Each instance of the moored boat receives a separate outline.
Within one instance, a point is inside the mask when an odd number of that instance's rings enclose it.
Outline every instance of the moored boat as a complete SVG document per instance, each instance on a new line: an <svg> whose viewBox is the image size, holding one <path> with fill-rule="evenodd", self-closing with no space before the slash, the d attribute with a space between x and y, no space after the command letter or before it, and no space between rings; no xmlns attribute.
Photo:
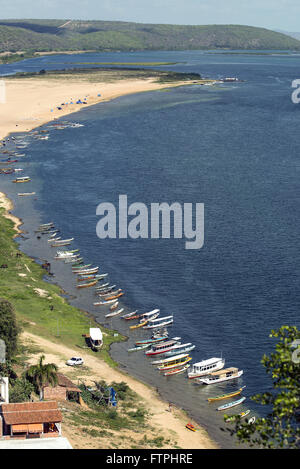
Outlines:
<svg viewBox="0 0 300 469"><path fill-rule="evenodd" d="M157 344L153 344L151 349L146 352L147 357L148 356L153 356L157 355L164 354L168 351L169 351L174 347L180 344L179 339L180 341L180 337L176 337L172 339L169 339L171 340L161 342ZM169 361L169 358L164 359Z"/></svg>
<svg viewBox="0 0 300 469"><path fill-rule="evenodd" d="M185 344L179 344L175 346L171 350L164 353L164 354L166 357L173 356L178 354L191 352L191 351L195 349L195 345L194 345L191 343L187 343Z"/></svg>
<svg viewBox="0 0 300 469"><path fill-rule="evenodd" d="M192 358L187 354L183 354L175 357L172 357L168 359L166 359L167 361L163 364L158 366L157 369L160 371L166 371L186 365L188 362L192 360Z"/></svg>
<svg viewBox="0 0 300 469"><path fill-rule="evenodd" d="M235 401L233 401L218 407L217 410L218 411L223 411L231 408L241 404L246 400L246 397L243 397Z"/></svg>
<svg viewBox="0 0 300 469"><path fill-rule="evenodd" d="M171 315L169 316L152 320L150 320L148 324L144 326L144 329L152 329L161 327L165 327L172 324L173 322L173 316Z"/></svg>
<svg viewBox="0 0 300 469"><path fill-rule="evenodd" d="M114 312L109 313L106 315L104 316L107 318L113 317L118 315L122 313L124 310L124 308L122 308Z"/></svg>
<svg viewBox="0 0 300 469"><path fill-rule="evenodd" d="M231 367L233 368L230 368L214 372L208 375L207 377L197 378L196 381L202 384L211 385L209 384L214 384L227 381L241 377L243 374L243 370L238 370L238 368L237 368Z"/></svg>
<svg viewBox="0 0 300 469"><path fill-rule="evenodd" d="M168 371L164 373L164 376L170 376L179 374L184 372L191 366L187 364L187 365L184 366L180 368L176 368L172 370Z"/></svg>
<svg viewBox="0 0 300 469"><path fill-rule="evenodd" d="M92 282L80 285L77 285L76 288L78 289L89 288L95 286L97 283L97 281L94 281Z"/></svg>
<svg viewBox="0 0 300 469"><path fill-rule="evenodd" d="M199 362L192 365L192 369L191 370L188 374L188 378L191 379L200 378L200 377L211 373L215 371L217 371L223 368L225 364L225 360L222 358L217 358L215 357L210 359Z"/></svg>
<svg viewBox="0 0 300 469"><path fill-rule="evenodd" d="M242 393L243 389L247 386L243 386L238 390L234 392L228 393L230 394L225 394L215 397L210 398L206 399L210 402L213 402L221 400L223 400L234 397Z"/></svg>

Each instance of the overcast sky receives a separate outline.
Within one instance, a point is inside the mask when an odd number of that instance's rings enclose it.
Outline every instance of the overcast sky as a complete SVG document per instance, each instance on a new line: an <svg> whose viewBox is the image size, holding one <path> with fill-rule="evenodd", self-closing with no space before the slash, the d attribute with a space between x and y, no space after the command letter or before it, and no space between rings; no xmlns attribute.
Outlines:
<svg viewBox="0 0 300 469"><path fill-rule="evenodd" d="M195 24L240 24L264 27L271 29L280 29L290 31L300 31L300 0L0 0L0 19L14 18L77 19L133 21L147 23Z"/></svg>

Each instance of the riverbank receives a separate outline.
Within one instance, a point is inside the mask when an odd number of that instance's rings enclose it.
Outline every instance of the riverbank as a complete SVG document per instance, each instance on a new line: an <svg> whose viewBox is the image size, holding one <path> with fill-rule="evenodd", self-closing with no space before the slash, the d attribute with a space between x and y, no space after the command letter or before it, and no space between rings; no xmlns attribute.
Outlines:
<svg viewBox="0 0 300 469"><path fill-rule="evenodd" d="M20 253L13 238L16 233L9 211L12 207L8 199L1 192L0 235L0 264L6 264L5 274L0 283L0 296L10 301L16 310L19 323L23 330L22 341L27 347L29 341L34 351L29 359L31 363L36 362L37 350L46 355L46 359L57 364L61 372L68 374L74 380L84 379L87 384L104 378L107 382L124 381L138 395L141 404L147 413L147 422L145 433L148 442L144 447L151 447L151 442L158 436L163 437L159 442L164 448L201 449L212 449L217 447L204 430L196 424L198 431L194 433L186 429L185 425L189 420L184 411L174 406L170 413L168 403L161 400L155 389L142 383L119 369L109 356L110 345L117 340L124 339L115 331L101 328L104 333L104 349L96 355L86 348L82 334L87 332L93 321L90 315L68 304L59 287L45 281L43 269L28 256ZM129 431L125 428L110 433L100 440L87 435L83 438L67 418L62 430L75 448L128 448L128 440L131 447L136 439L135 431ZM79 354L84 358L86 370L68 369L65 364L66 359ZM80 414L81 410L76 406L69 411Z"/></svg>
<svg viewBox="0 0 300 469"><path fill-rule="evenodd" d="M0 105L0 140L6 138L11 132L26 132L56 119L76 112L88 106L111 100L121 96L148 91L160 90L167 87L173 87L191 84L191 79L168 81L168 73L148 70L96 69L96 70L73 71L31 75L5 78L5 102ZM202 84L213 81L211 80L198 80L197 83ZM163 81L164 77L168 82Z"/></svg>

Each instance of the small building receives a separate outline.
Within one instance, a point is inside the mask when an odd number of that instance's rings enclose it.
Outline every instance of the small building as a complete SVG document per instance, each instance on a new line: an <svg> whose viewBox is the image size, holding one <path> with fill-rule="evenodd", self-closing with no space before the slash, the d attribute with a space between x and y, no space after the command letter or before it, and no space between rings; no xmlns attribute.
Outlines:
<svg viewBox="0 0 300 469"><path fill-rule="evenodd" d="M0 438L8 439L13 438L25 439L32 438L48 438L61 436L61 429L62 415L55 401L50 401L48 402L34 402L6 404L2 404L0 408Z"/></svg>
<svg viewBox="0 0 300 469"><path fill-rule="evenodd" d="M77 402L80 402L80 396L81 390L68 378L61 373L57 373L58 382L56 386L52 386L48 385L44 387L43 392L44 400L54 400L58 401L67 400L74 397Z"/></svg>

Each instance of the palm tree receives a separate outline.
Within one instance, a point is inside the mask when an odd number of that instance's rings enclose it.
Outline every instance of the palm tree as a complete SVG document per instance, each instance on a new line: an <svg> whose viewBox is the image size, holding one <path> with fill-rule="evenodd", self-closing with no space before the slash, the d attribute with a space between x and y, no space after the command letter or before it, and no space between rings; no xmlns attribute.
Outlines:
<svg viewBox="0 0 300 469"><path fill-rule="evenodd" d="M42 355L39 360L38 364L30 366L26 373L26 377L33 383L38 391L40 396L40 400L43 400L43 388L47 385L55 386L58 382L57 372L59 368L55 364L51 363L47 364L44 364L45 357L46 356Z"/></svg>

